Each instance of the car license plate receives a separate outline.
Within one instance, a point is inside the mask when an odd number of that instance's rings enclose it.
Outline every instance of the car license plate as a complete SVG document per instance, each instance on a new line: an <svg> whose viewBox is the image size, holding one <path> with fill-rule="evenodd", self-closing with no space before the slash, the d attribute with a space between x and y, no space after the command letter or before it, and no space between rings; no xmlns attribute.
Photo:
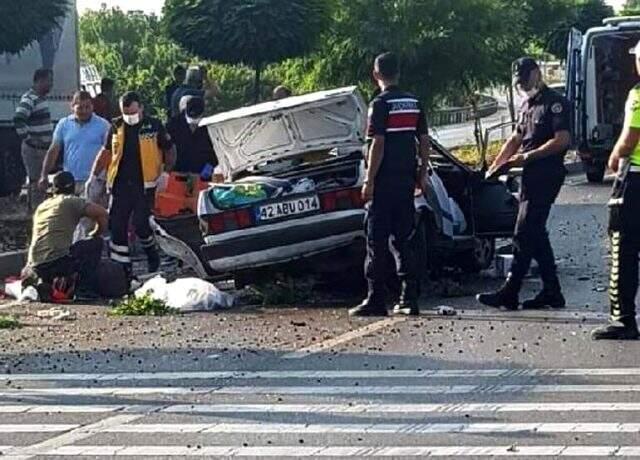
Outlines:
<svg viewBox="0 0 640 460"><path fill-rule="evenodd" d="M257 210L257 219L264 222L265 221L274 220L291 216L304 214L316 211L320 209L320 205L318 195L310 196L273 203L261 206Z"/></svg>

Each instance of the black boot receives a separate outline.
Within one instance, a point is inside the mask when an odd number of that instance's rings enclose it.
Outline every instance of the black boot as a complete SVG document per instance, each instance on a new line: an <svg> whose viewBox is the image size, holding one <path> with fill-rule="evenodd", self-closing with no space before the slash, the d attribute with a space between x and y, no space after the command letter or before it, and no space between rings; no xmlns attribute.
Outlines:
<svg viewBox="0 0 640 460"><path fill-rule="evenodd" d="M565 299L560 289L549 289L545 288L532 299L527 300L523 302L523 309L539 309L547 307L558 309L564 308L566 305Z"/></svg>
<svg viewBox="0 0 640 460"><path fill-rule="evenodd" d="M384 292L374 286L373 283L369 282L368 293L367 298L359 305L350 309L349 312L349 316L354 317L364 317L387 316L388 314L384 299Z"/></svg>
<svg viewBox="0 0 640 460"><path fill-rule="evenodd" d="M595 329L591 333L592 340L637 340L640 336L637 326L635 322L628 324L624 324L620 322L611 322L608 324Z"/></svg>
<svg viewBox="0 0 640 460"><path fill-rule="evenodd" d="M159 254L157 249L155 246L150 248L145 249L146 257L147 255L148 271L150 273L154 273L158 271L161 263Z"/></svg>
<svg viewBox="0 0 640 460"><path fill-rule="evenodd" d="M401 290L398 303L394 306L393 313L395 315L419 316L418 299L418 284L414 281L402 281Z"/></svg>
<svg viewBox="0 0 640 460"><path fill-rule="evenodd" d="M483 293L476 296L477 301L487 306L498 308L504 307L509 310L518 310L519 300L518 295L520 288L520 283L515 282L510 278L508 278L504 285L495 292Z"/></svg>

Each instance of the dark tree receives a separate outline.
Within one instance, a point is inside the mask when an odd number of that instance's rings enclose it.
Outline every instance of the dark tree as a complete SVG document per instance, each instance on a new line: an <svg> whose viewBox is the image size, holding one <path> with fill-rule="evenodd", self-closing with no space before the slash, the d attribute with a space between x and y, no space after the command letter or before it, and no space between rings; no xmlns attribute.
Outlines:
<svg viewBox="0 0 640 460"><path fill-rule="evenodd" d="M0 4L0 17L3 23L0 29L0 52L17 53L21 51L35 40L39 39L58 26L66 15L70 6L69 0L34 0L24 1L2 0Z"/></svg>
<svg viewBox="0 0 640 460"><path fill-rule="evenodd" d="M164 9L164 15L169 34L173 39L189 51L202 58L229 64L244 64L252 67L255 71L255 100L259 98L261 72L267 64L278 62L288 58L300 56L312 51L329 22L332 10L332 2L328 0L167 0Z"/></svg>

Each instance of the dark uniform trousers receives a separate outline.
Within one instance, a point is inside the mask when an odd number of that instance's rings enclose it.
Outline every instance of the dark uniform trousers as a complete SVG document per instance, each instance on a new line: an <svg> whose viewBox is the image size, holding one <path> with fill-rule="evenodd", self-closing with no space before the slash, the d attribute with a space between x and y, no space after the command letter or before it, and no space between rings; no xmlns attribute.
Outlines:
<svg viewBox="0 0 640 460"><path fill-rule="evenodd" d="M546 225L552 205L557 197L564 181L566 171L563 167L544 171L544 178L541 171L525 169L523 173L519 208L513 240L514 250L514 256L509 280L519 288L530 267L533 258L537 261L544 286L550 288L558 286L558 281L554 254L550 242Z"/></svg>
<svg viewBox="0 0 640 460"><path fill-rule="evenodd" d="M374 197L367 210L365 221L365 227L367 242L367 256L365 262L365 273L369 288L369 300L378 303L384 303L385 288L387 277L387 260L390 238L393 249L398 277L402 282L412 282L416 280L415 259L409 247L409 240L414 228L415 211L414 204L414 181L409 184L401 184L397 183L387 184L377 181L374 190Z"/></svg>
<svg viewBox="0 0 640 460"><path fill-rule="evenodd" d="M109 223L111 236L110 251L112 260L125 265L131 264L128 234L130 220L132 222L142 246L147 254L156 251L155 243L149 221L155 193L155 188L146 190L140 185L127 187L114 187L109 213Z"/></svg>
<svg viewBox="0 0 640 460"><path fill-rule="evenodd" d="M635 317L636 313L635 302L638 286L638 258L640 251L640 172L629 172L613 190L610 211L609 232L611 248L611 264L609 292L612 321L618 321L626 325L632 326L636 324Z"/></svg>

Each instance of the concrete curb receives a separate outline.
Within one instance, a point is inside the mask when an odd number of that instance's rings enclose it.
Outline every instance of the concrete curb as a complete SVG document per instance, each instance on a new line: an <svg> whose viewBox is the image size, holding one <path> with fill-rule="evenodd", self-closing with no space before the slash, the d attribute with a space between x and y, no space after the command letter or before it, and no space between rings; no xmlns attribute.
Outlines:
<svg viewBox="0 0 640 460"><path fill-rule="evenodd" d="M27 256L27 251L13 251L0 254L0 280L4 280L5 277L19 275L26 262Z"/></svg>

